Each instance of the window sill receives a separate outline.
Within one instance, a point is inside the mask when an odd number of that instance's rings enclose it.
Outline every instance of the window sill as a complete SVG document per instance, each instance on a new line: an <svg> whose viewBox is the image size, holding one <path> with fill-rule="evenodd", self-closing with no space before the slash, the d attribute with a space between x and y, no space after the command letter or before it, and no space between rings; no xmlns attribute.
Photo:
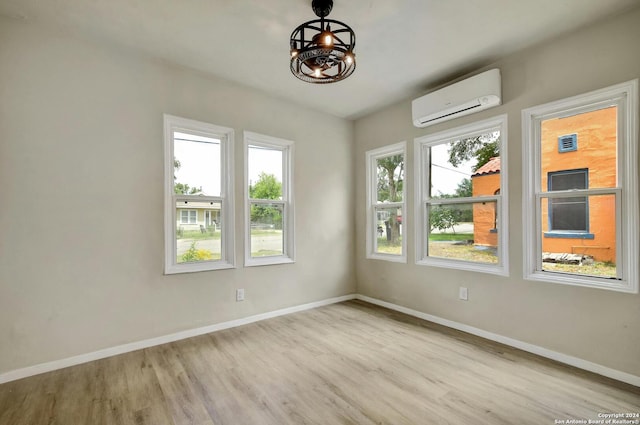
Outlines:
<svg viewBox="0 0 640 425"><path fill-rule="evenodd" d="M366 258L368 259L381 260L393 262L403 263L407 263L407 260L406 255L389 254L379 253L369 253Z"/></svg>
<svg viewBox="0 0 640 425"><path fill-rule="evenodd" d="M231 269L235 268L235 265L229 262L223 261L205 261L201 262L173 264L166 267L164 274L167 275L187 273Z"/></svg>
<svg viewBox="0 0 640 425"><path fill-rule="evenodd" d="M275 256L273 257L254 257L245 259L245 263L244 266L247 267L263 266L285 264L292 264L296 262L289 257L283 256Z"/></svg>
<svg viewBox="0 0 640 425"><path fill-rule="evenodd" d="M536 271L532 273L525 274L524 278L527 280L555 284L559 284L608 290L612 291L630 293L638 293L637 288L627 281L611 278L607 278L592 276L583 276L567 273L562 273L551 271Z"/></svg>
<svg viewBox="0 0 640 425"><path fill-rule="evenodd" d="M502 276L509 276L508 266L489 263L484 263L460 260L449 259L437 257L427 257L416 261L416 265L446 268L492 274Z"/></svg>
<svg viewBox="0 0 640 425"><path fill-rule="evenodd" d="M544 238L554 238L577 239L594 239L595 235L591 233L575 232L561 232L557 231L555 232L544 232Z"/></svg>

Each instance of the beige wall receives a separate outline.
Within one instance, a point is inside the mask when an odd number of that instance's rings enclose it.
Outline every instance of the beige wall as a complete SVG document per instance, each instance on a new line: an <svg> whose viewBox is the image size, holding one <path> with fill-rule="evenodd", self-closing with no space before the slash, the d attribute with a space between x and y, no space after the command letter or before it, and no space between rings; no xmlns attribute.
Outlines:
<svg viewBox="0 0 640 425"><path fill-rule="evenodd" d="M426 129L415 129L411 123L410 99L364 118L352 123L309 110L240 86L127 52L0 17L0 340L0 373L135 341L358 291L367 295L537 345L640 376L640 296L561 285L529 282L522 279L521 136L520 109L640 77L640 57L635 53L640 35L640 9L507 59L495 64L502 70L504 106ZM242 164L242 131L248 130L296 141L295 159L297 264L250 268L242 268L241 184L236 185L238 269L232 270L163 276L163 160L162 113L204 121L236 129L236 164ZM509 186L511 271L509 278L414 265L413 138L502 113L509 115ZM408 141L408 210L406 214L409 264L400 264L365 259L365 150L404 140ZM457 300L459 285L470 289L468 302ZM245 287L247 300L236 304L233 291ZM235 175L237 184L243 180L240 166Z"/></svg>
<svg viewBox="0 0 640 425"><path fill-rule="evenodd" d="M125 51L0 17L0 373L135 341L355 292L353 219L349 212L353 210L353 123L301 107L240 86ZM237 269L163 276L163 113L209 122L235 129ZM246 130L295 141L295 186L297 243L296 264L242 268L242 132ZM235 288L246 289L246 301L235 303Z"/></svg>
<svg viewBox="0 0 640 425"><path fill-rule="evenodd" d="M503 89L503 106L424 129L413 128L411 120L411 98L356 122L356 260L359 293L580 358L635 375L640 377L640 296L601 290L523 280L522 259L522 148L521 109L640 77L640 57L637 53L640 36L640 8L629 13L526 51L510 56L488 68L499 67L502 73ZM503 113L508 113L508 137L510 232L510 276L506 277L415 265L413 182L413 138ZM402 140L409 142L406 191L409 204L407 218L408 252L409 264L401 264L365 259L365 151ZM458 301L458 289L461 285L469 288L469 301Z"/></svg>

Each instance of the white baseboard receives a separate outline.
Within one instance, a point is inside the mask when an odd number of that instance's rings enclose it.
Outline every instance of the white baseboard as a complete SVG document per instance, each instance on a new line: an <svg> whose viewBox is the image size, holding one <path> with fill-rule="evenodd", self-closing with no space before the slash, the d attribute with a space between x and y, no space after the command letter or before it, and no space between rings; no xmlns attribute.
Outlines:
<svg viewBox="0 0 640 425"><path fill-rule="evenodd" d="M460 323L428 314L374 298L358 294L352 294L282 309L238 319L179 332L167 335L117 346L15 370L0 374L0 384L59 369L159 345L263 320L345 301L357 299L403 313L412 316L475 335L569 365L626 383L640 387L640 377L613 369L591 362L531 344Z"/></svg>
<svg viewBox="0 0 640 425"><path fill-rule="evenodd" d="M142 349L188 338L239 326L263 320L345 301L355 299L356 294L352 294L277 310L247 317L179 332L167 335L130 343L100 350L67 358L44 363L15 370L0 374L0 384L59 369Z"/></svg>
<svg viewBox="0 0 640 425"><path fill-rule="evenodd" d="M483 338L497 342L550 359L607 377L636 386L640 387L640 377L635 375L613 369L582 359L557 352L538 346L490 332L484 330L460 323L428 314L384 301L366 296L357 294L356 299L380 306L451 328L466 332Z"/></svg>

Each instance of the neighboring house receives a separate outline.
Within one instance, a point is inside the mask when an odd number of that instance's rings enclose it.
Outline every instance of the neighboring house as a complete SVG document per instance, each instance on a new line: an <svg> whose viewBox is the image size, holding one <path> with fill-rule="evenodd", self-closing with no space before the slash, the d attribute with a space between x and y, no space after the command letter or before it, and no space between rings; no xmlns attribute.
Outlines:
<svg viewBox="0 0 640 425"><path fill-rule="evenodd" d="M184 231L190 231L206 229L216 229L220 218L220 204L207 202L191 202L187 203L178 203L176 207L176 217L177 229Z"/></svg>
<svg viewBox="0 0 640 425"><path fill-rule="evenodd" d="M549 191L583 189L616 186L616 109L612 107L560 119L544 120L541 127L542 147L541 189ZM612 195L585 197L559 198L542 201L542 248L543 252L581 254L588 255L599 261L615 261L616 256L615 233L615 201ZM497 246L495 204L474 204L474 244L484 246ZM495 157L472 174L473 196L495 194L499 189L500 157Z"/></svg>

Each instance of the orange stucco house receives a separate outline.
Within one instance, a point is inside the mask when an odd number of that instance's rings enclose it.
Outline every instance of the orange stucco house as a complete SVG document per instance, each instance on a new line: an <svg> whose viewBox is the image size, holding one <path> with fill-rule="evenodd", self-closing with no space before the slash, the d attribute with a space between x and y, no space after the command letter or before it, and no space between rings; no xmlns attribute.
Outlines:
<svg viewBox="0 0 640 425"><path fill-rule="evenodd" d="M484 203L473 203L473 210L474 236L474 244L480 246L493 247L497 247L498 243L498 230L497 226L498 220L495 202L486 202ZM499 194L500 189L500 157L495 157L479 168L472 176L472 196L491 195Z"/></svg>
<svg viewBox="0 0 640 425"><path fill-rule="evenodd" d="M616 144L616 107L611 107L564 118L544 120L541 126L541 179L540 186L543 192L563 190L615 187L617 183ZM586 197L543 198L541 202L542 220L542 248L544 252L580 254L591 256L594 260L616 262L615 198L611 195ZM497 246L497 237L495 207L494 203L474 204L474 244L485 246ZM500 187L500 157L495 157L478 169L472 176L473 196L497 194Z"/></svg>

